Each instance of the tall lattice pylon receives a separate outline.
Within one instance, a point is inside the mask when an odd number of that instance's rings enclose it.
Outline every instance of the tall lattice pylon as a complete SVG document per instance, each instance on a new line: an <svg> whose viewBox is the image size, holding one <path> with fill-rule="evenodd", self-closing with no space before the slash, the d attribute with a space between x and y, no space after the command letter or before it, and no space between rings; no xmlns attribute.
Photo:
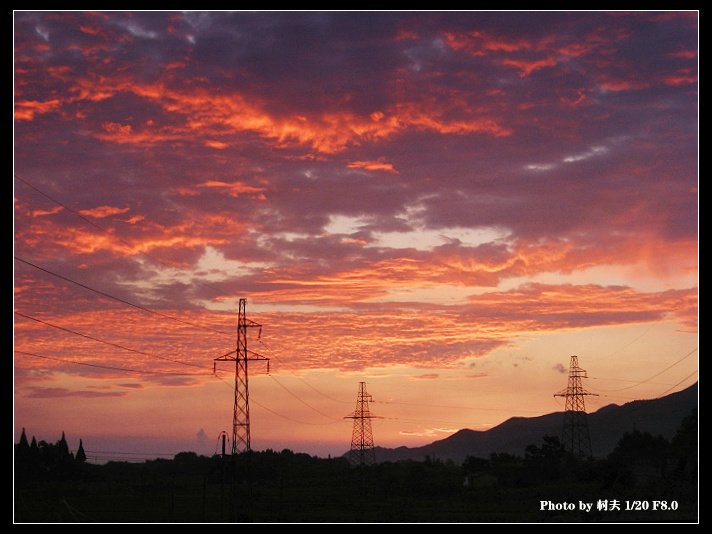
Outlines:
<svg viewBox="0 0 712 534"><path fill-rule="evenodd" d="M556 396L565 397L565 410L562 437L562 443L564 450L579 458L588 458L592 456L590 436L584 398L588 395L597 395L584 390L582 383L582 378L587 378L586 371L580 368L578 364L578 356L571 356L568 384L566 389L554 395Z"/></svg>
<svg viewBox="0 0 712 534"><path fill-rule="evenodd" d="M374 417L370 414L369 403L371 400L371 395L367 394L365 382L360 382L356 410L351 414L345 417L353 419L353 428L349 461L352 466L362 466L375 464L375 451L371 423L371 418Z"/></svg>
<svg viewBox="0 0 712 534"><path fill-rule="evenodd" d="M247 328L258 327L261 335L261 325L246 318L246 299L240 298L239 305L237 332L237 346L236 350L218 358L214 361L235 361L235 391L233 423L232 456L250 450L250 421L248 375L248 361L270 361L247 349Z"/></svg>

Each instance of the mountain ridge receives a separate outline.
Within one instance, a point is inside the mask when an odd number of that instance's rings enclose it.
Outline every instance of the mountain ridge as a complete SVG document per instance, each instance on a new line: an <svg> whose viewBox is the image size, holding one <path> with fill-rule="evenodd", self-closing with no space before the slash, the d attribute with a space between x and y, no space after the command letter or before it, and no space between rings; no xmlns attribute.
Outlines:
<svg viewBox="0 0 712 534"><path fill-rule="evenodd" d="M375 448L376 462L412 460L423 461L426 457L435 460L451 460L459 464L468 456L487 458L493 453L503 453L522 455L529 444L540 446L545 435L560 436L563 428L564 411L533 417L513 417L486 431L462 429L448 437L420 447ZM636 430L657 436L661 435L668 441L675 435L683 419L698 407L699 391L698 382L683 390L657 399L632 401L623 405L609 404L587 415L593 456L599 458L607 456L614 449L625 432ZM348 457L348 452L343 455Z"/></svg>

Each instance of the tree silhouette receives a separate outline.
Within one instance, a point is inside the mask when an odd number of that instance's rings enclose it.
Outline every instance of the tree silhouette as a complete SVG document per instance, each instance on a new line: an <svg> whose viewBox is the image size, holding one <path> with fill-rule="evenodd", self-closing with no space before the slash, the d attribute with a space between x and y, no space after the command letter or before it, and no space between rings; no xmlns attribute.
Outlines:
<svg viewBox="0 0 712 534"><path fill-rule="evenodd" d="M19 459L24 460L29 459L31 452L31 448L26 436L25 429L23 428L20 440L16 447L16 453Z"/></svg>
<svg viewBox="0 0 712 534"><path fill-rule="evenodd" d="M26 436L25 427L24 429L23 427L22 432L18 446L20 450L25 450L29 451L30 450L30 446Z"/></svg>
<svg viewBox="0 0 712 534"><path fill-rule="evenodd" d="M81 475L85 471L77 465L86 462L86 456L81 440L76 459L70 450L64 432L59 440L55 443L49 443L43 440L38 443L34 435L29 445L24 427L19 442L15 447L15 453L14 464L16 479L21 482L39 479L48 480L58 480L71 479Z"/></svg>
<svg viewBox="0 0 712 534"><path fill-rule="evenodd" d="M607 457L608 483L631 487L636 486L645 477L654 476L664 478L667 459L670 453L670 444L661 436L655 437L649 433L636 430L624 433L615 449Z"/></svg>
<svg viewBox="0 0 712 534"><path fill-rule="evenodd" d="M543 439L543 443L541 447L532 444L527 446L525 450L524 464L528 474L532 478L536 480L545 480L550 481L559 479L561 472L561 464L565 454L562 444L557 436L544 435Z"/></svg>
<svg viewBox="0 0 712 534"><path fill-rule="evenodd" d="M66 440L64 430L62 433L61 439L57 442L56 447L56 451L57 457L59 461L65 461L63 460L73 459L73 455L69 450L68 444Z"/></svg>
<svg viewBox="0 0 712 534"><path fill-rule="evenodd" d="M690 482L695 482L698 474L698 420L697 411L696 409L683 420L676 434L673 438L671 442L672 453L675 459L675 474L686 479Z"/></svg>
<svg viewBox="0 0 712 534"><path fill-rule="evenodd" d="M82 440L80 438L80 443L75 457L76 461L81 463L86 462L86 455L83 446Z"/></svg>

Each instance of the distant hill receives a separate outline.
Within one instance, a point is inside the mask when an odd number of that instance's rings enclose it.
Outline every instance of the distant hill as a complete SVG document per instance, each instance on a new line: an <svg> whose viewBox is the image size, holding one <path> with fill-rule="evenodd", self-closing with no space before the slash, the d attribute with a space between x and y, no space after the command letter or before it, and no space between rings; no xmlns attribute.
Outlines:
<svg viewBox="0 0 712 534"><path fill-rule="evenodd" d="M487 458L493 453L507 453L523 456L526 447L531 444L541 446L544 435L561 436L565 412L558 412L532 418L514 417L487 431L463 429L449 437L421 447L376 448L376 462L411 460L422 461L426 456L437 460L451 460L459 464L468 456ZM602 458L612 452L625 432L637 430L670 440L676 433L683 419L698 407L698 383L684 390L658 399L629 402L621 406L612 403L588 415L593 457Z"/></svg>

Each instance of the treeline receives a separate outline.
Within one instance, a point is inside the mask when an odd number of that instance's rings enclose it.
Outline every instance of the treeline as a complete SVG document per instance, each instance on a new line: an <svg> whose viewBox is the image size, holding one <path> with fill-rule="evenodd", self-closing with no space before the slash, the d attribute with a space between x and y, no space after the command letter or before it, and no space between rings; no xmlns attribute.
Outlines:
<svg viewBox="0 0 712 534"><path fill-rule="evenodd" d="M437 522L604 521L695 521L698 508L698 429L696 411L686 418L672 440L637 431L624 434L612 454L600 459L576 459L565 453L557 436L544 436L542 443L528 445L521 455L494 453L487 458L469 457L460 465L426 458L422 461L383 462L359 468L351 467L346 458L320 458L285 450L242 453L236 456L200 456L192 452L181 452L172 459L148 460L142 463L115 461L100 465L87 462L81 443L75 456L69 451L64 434L57 443L27 442L25 434L15 446L15 511L18 522ZM580 515L542 512L539 507L540 500L588 500L608 498L676 501L676 511L628 513L617 516L591 513Z"/></svg>
<svg viewBox="0 0 712 534"><path fill-rule="evenodd" d="M30 481L35 479L52 480L60 480L80 476L82 472L81 465L85 463L87 459L81 439L76 455L70 451L64 432L59 440L55 443L49 443L43 440L38 442L35 437L29 443L24 427L19 442L15 446L14 456L15 478L16 482Z"/></svg>
<svg viewBox="0 0 712 534"><path fill-rule="evenodd" d="M635 430L624 434L613 451L604 459L586 459L576 458L565 452L557 436L544 436L541 446L532 444L526 447L523 456L504 453L492 453L488 459L468 456L462 466L467 478L467 484L489 475L498 485L512 487L561 482L596 482L600 488L639 488L648 484L673 482L693 487L698 483L698 435L697 412L695 411L684 419L675 436L669 441L661 436Z"/></svg>

